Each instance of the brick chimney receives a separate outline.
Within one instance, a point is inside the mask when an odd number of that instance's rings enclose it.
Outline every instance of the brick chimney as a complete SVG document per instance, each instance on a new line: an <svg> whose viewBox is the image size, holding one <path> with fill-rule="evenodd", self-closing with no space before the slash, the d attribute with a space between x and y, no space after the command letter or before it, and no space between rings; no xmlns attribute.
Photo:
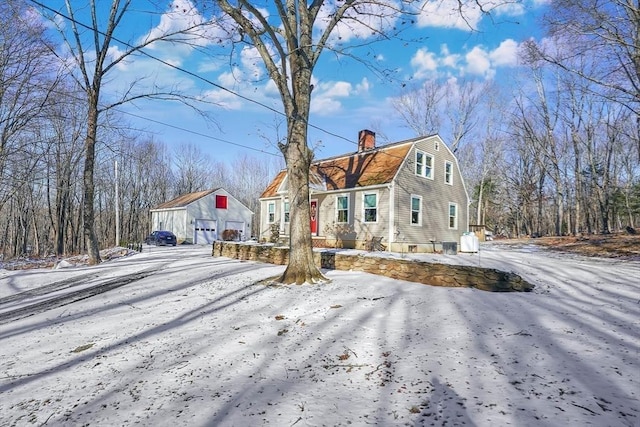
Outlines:
<svg viewBox="0 0 640 427"><path fill-rule="evenodd" d="M358 139L358 152L361 152L373 149L375 148L375 132L365 129L359 132Z"/></svg>

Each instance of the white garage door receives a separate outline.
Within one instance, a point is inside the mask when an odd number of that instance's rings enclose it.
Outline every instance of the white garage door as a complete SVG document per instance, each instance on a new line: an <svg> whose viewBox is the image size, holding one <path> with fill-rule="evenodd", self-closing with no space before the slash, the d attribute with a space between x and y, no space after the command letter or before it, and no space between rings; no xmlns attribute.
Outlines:
<svg viewBox="0 0 640 427"><path fill-rule="evenodd" d="M216 240L217 236L217 221L215 220L197 219L195 225L194 244L211 244Z"/></svg>

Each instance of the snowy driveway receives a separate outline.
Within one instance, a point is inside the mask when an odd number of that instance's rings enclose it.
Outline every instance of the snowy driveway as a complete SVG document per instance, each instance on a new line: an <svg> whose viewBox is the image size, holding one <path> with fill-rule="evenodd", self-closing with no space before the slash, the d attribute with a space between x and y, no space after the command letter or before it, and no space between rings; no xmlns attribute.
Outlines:
<svg viewBox="0 0 640 427"><path fill-rule="evenodd" d="M640 304L640 262L586 258L521 247L485 246L479 255L419 255L440 262L470 264L516 272L537 286L534 292L498 294L469 289L437 288L354 272L329 271L330 284L312 286L266 287L255 282L278 274L284 267L209 257L209 247L157 248L95 267L15 272L0 270L0 316L6 316L0 327L0 425L17 426L46 425L252 426L257 425L298 426L378 425L555 426L561 425L628 426L640 425ZM104 292L69 303L53 305L21 317L7 315L67 292L120 283L125 276L137 278Z"/></svg>

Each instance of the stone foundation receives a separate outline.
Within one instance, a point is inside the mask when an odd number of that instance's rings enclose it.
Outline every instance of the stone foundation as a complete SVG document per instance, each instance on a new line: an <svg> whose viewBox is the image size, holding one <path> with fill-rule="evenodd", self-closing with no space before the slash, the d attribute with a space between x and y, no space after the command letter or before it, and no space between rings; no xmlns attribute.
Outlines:
<svg viewBox="0 0 640 427"><path fill-rule="evenodd" d="M434 286L455 287L469 287L492 292L510 292L514 291L527 292L532 290L535 286L522 279L519 275L498 270L478 267L443 264L411 260L379 257L362 254L345 254L335 250L314 251L315 264L321 268L347 271L352 270L385 276L390 278L426 284ZM249 260L280 265L286 265L288 261L289 248L269 245L217 241L213 244L212 257L224 257L241 260Z"/></svg>

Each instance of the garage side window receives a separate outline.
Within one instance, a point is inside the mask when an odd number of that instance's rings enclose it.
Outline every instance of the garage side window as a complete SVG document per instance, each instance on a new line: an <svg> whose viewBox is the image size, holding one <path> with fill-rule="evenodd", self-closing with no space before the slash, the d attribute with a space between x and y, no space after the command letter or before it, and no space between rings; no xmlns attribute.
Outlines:
<svg viewBox="0 0 640 427"><path fill-rule="evenodd" d="M227 196L225 195L216 195L215 200L216 206L214 206L218 209L227 209Z"/></svg>
<svg viewBox="0 0 640 427"><path fill-rule="evenodd" d="M270 223L274 223L275 221L275 202L270 202L268 203L267 216L267 222Z"/></svg>

